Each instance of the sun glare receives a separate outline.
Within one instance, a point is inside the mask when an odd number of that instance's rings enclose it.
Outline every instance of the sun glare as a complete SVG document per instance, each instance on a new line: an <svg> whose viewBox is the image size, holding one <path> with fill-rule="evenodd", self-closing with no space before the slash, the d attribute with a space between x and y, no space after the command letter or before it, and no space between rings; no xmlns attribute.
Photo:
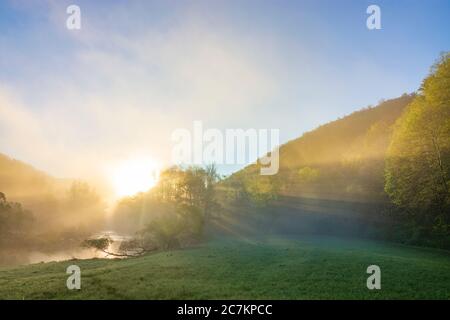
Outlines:
<svg viewBox="0 0 450 320"><path fill-rule="evenodd" d="M157 164L152 159L133 159L121 163L113 169L112 176L112 180L115 191L118 196L130 196L140 192L146 191L153 187L157 183L159 171Z"/></svg>

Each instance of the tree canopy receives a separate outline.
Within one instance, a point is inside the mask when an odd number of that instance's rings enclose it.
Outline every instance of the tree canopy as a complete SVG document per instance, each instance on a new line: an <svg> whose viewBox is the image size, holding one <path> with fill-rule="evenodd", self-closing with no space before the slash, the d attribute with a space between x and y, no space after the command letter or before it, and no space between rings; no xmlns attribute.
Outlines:
<svg viewBox="0 0 450 320"><path fill-rule="evenodd" d="M450 195L449 191L450 179L450 54L446 53L432 68L430 75L424 80L418 94L402 116L397 122L389 148L386 160L385 179L385 190L396 205L403 209L416 226L424 229L429 232L448 234L450 221Z"/></svg>

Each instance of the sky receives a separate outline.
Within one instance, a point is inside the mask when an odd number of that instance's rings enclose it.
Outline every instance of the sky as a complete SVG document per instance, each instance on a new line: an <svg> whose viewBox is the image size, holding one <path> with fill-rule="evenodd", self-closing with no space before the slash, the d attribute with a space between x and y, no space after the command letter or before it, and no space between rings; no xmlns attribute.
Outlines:
<svg viewBox="0 0 450 320"><path fill-rule="evenodd" d="M170 164L172 147L171 133L178 128L192 129L194 120L202 121L205 128L280 129L280 143L287 142L316 127L384 99L392 98L417 90L439 54L450 49L450 1L441 0L420 1L410 0L274 1L270 0L146 1L35 1L0 1L0 152L28 163L57 177L101 179L115 163L131 158L148 157L163 165ZM381 8L381 30L369 30L366 26L367 8L372 3ZM81 30L68 30L66 7L73 3L81 8ZM229 173L240 166L221 167L222 173Z"/></svg>

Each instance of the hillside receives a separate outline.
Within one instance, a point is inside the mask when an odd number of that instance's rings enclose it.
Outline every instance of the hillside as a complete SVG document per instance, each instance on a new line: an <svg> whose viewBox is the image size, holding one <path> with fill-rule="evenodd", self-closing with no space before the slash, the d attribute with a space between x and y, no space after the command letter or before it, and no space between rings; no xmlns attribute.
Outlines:
<svg viewBox="0 0 450 320"><path fill-rule="evenodd" d="M6 265L29 262L29 254L35 251L42 252L52 252L60 250L77 248L86 235L95 230L103 223L104 215L104 207L101 199L88 184L68 179L58 179L38 170L27 164L0 154L0 191L3 195L0 199L0 265Z"/></svg>
<svg viewBox="0 0 450 320"><path fill-rule="evenodd" d="M254 203L266 205L276 199L279 206L271 211L280 212L279 208L288 206L293 209L309 207L300 199L309 198L367 204L363 209L356 208L356 215L364 216L365 224L377 225L384 229L378 236L402 242L445 248L450 248L450 138L450 53L443 53L431 68L430 72L414 95L404 95L399 98L386 101L373 108L367 108L320 127L282 146L280 150L280 172L273 176L261 176L257 165L250 166L231 176L223 185L240 190L237 198L247 199ZM329 206L324 202L323 208ZM339 208L349 207L345 204Z"/></svg>
<svg viewBox="0 0 450 320"><path fill-rule="evenodd" d="M60 193L62 190L67 189L71 182L69 179L57 179L21 161L9 157L0 153L0 191L7 195L8 199L19 202L27 206L33 207L38 205L46 196Z"/></svg>
<svg viewBox="0 0 450 320"><path fill-rule="evenodd" d="M398 98L381 102L378 106L366 108L355 112L345 117L321 126L310 132L305 133L300 137L285 144L280 147L280 170L278 174L270 177L259 177L259 170L258 165L252 165L234 174L226 182L230 184L242 183L245 189L251 179L269 180L279 195L302 197L314 197L324 199L349 200L373 202L386 200L383 189L384 183L384 159L391 137L394 123L413 99L415 95L404 95Z"/></svg>

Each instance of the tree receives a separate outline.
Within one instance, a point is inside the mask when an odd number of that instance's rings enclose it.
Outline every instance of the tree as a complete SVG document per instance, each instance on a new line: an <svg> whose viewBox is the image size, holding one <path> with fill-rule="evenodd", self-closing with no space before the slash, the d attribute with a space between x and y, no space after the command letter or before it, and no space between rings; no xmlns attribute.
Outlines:
<svg viewBox="0 0 450 320"><path fill-rule="evenodd" d="M426 228L430 231L442 232L448 236L450 221L450 195L449 191L450 179L450 53L445 53L441 58L432 68L431 73L423 82L419 93L396 124L390 146L387 153L385 175L385 190L395 204L404 210L409 218L416 224Z"/></svg>
<svg viewBox="0 0 450 320"><path fill-rule="evenodd" d="M204 204L204 214L205 220L209 219L212 210L215 208L217 209L218 205L215 199L216 195L215 187L219 180L220 180L220 176L217 171L215 164L212 164L205 167L205 181Z"/></svg>
<svg viewBox="0 0 450 320"><path fill-rule="evenodd" d="M218 209L215 187L220 178L214 165L210 165L203 168L194 166L185 168L173 167L163 171L157 185L151 190L145 193L141 193L133 197L126 198L119 202L115 212L115 221L119 223L122 229L126 226L131 226L128 231L137 232L135 240L141 243L140 247L154 247L160 250L171 249L198 241L202 238L206 223L213 216L213 211Z"/></svg>
<svg viewBox="0 0 450 320"><path fill-rule="evenodd" d="M176 212L171 212L171 213L159 216L148 224L145 229L140 232L140 234L146 237L153 245L159 249L163 250L167 250L174 249L180 247L183 241L183 238L187 235L188 231L186 222L185 218Z"/></svg>
<svg viewBox="0 0 450 320"><path fill-rule="evenodd" d="M245 178L244 183L244 187L245 191L251 202L257 206L262 207L268 205L271 201L276 199L278 195L278 185L277 181L270 176L256 176L252 175Z"/></svg>
<svg viewBox="0 0 450 320"><path fill-rule="evenodd" d="M22 206L20 203L12 202L7 201L5 194L0 192L0 247L5 245L8 243L15 243L18 241L23 241L26 237L27 233L30 231L34 218L31 212L22 208Z"/></svg>
<svg viewBox="0 0 450 320"><path fill-rule="evenodd" d="M101 252L106 254L106 256L125 257L136 257L153 250L148 250L145 248L143 248L141 242L136 239L131 240L127 241L123 241L120 245L118 252L113 252L111 246L114 242L113 240L107 237L103 237L101 238L87 239L82 242L82 247L93 249Z"/></svg>

